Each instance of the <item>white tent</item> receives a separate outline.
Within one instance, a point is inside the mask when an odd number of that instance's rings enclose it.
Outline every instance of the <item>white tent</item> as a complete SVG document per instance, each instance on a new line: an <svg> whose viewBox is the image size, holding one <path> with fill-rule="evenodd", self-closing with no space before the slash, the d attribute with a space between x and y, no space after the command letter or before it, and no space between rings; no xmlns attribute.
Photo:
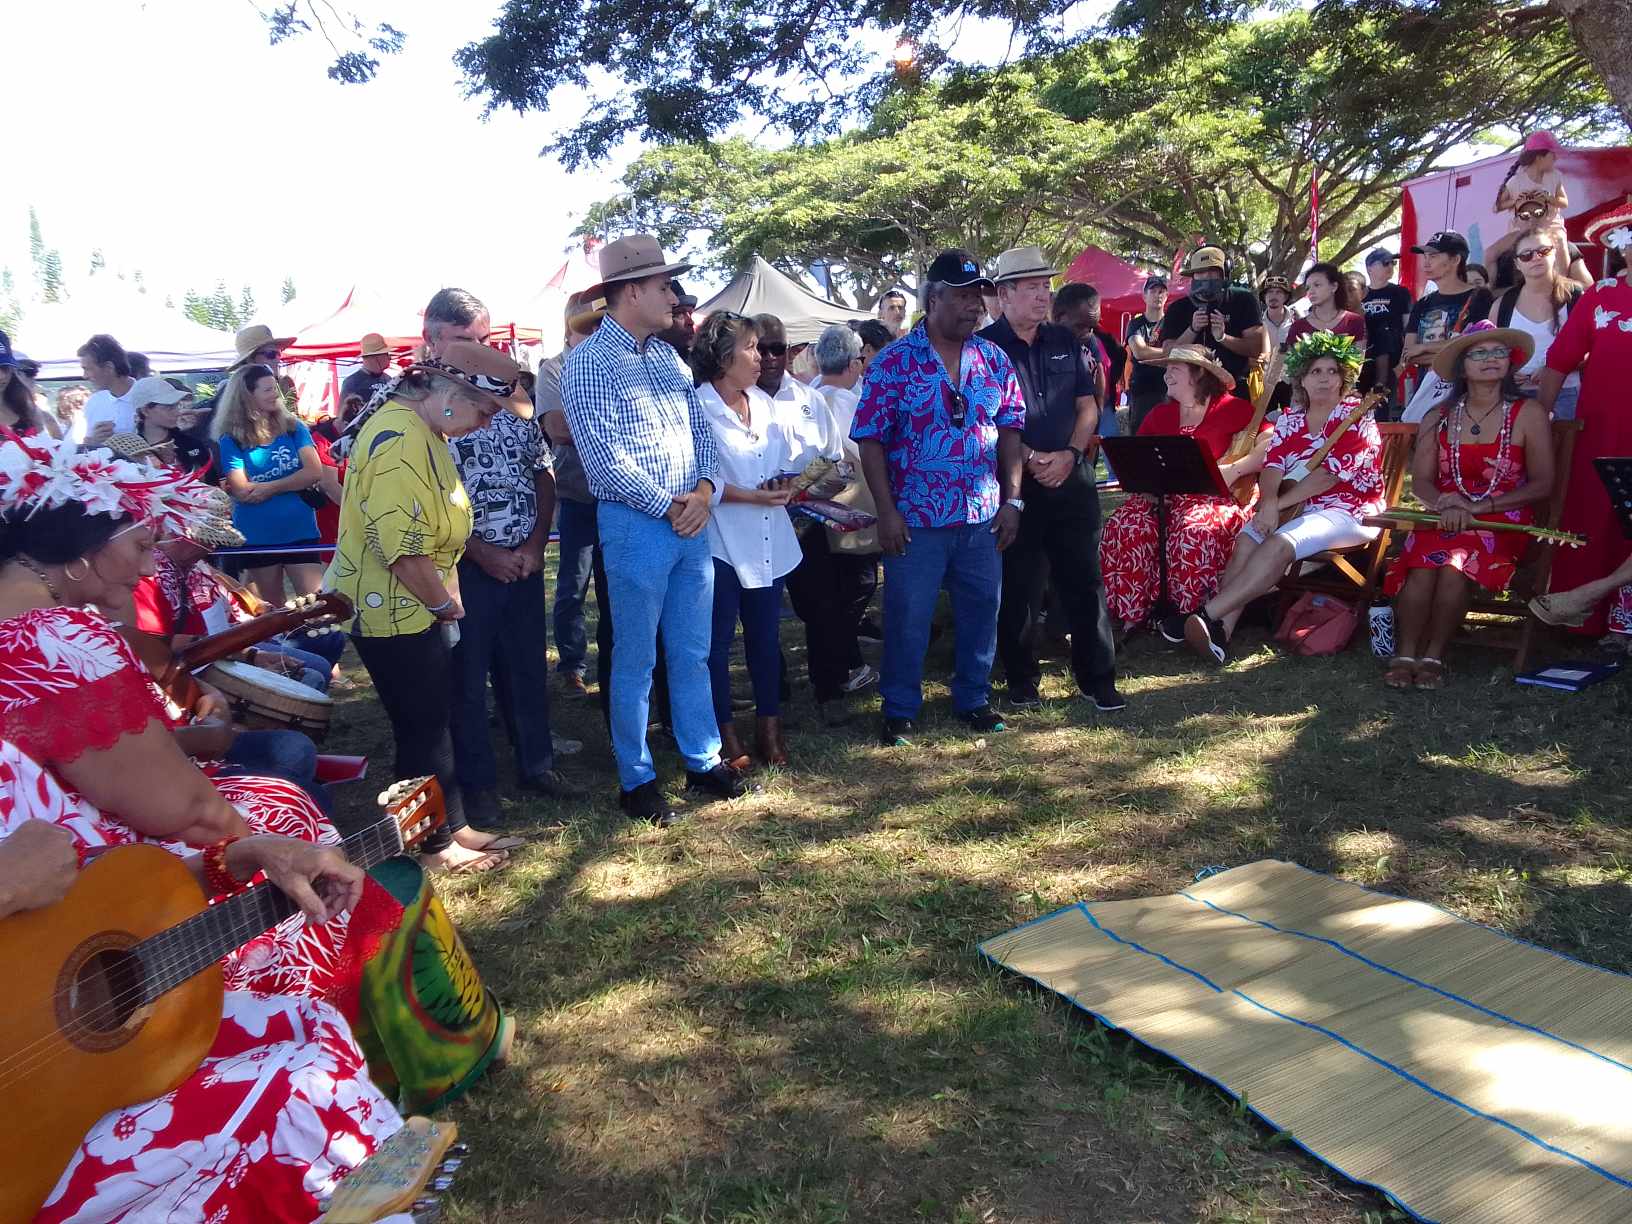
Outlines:
<svg viewBox="0 0 1632 1224"><path fill-rule="evenodd" d="M782 320L789 344L813 343L827 326L872 318L871 312L849 308L819 297L756 255L747 268L717 295L697 309L696 316L699 323L711 313L721 310L752 316L763 313L773 314Z"/></svg>
<svg viewBox="0 0 1632 1224"><path fill-rule="evenodd" d="M12 340L15 348L41 363L41 378L77 378L82 376L77 351L94 333L111 334L127 350L146 354L155 372L170 373L223 368L237 359L232 335L200 325L177 310L164 308L162 302L110 278L105 285L93 282L66 301L28 306Z"/></svg>

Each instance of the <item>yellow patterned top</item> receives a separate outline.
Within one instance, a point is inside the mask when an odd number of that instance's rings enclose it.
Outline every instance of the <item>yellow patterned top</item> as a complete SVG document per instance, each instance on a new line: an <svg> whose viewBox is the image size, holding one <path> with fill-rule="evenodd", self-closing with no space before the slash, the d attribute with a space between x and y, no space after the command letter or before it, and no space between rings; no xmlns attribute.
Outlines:
<svg viewBox="0 0 1632 1224"><path fill-rule="evenodd" d="M371 638L424 632L436 619L391 573L390 565L404 556L428 555L444 578L457 564L473 527L473 511L446 441L427 426L411 405L390 399L363 426L352 447L346 475L335 556L326 573L324 586L350 597L356 608L352 631Z"/></svg>

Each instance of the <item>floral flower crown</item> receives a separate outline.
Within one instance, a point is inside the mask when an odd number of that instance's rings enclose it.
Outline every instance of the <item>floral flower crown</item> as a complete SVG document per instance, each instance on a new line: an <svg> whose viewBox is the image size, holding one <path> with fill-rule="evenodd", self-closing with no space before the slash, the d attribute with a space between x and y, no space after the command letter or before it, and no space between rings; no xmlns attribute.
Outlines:
<svg viewBox="0 0 1632 1224"><path fill-rule="evenodd" d="M43 509L55 509L72 502L82 505L87 513L124 517L151 524L162 537L182 535L190 524L204 522L219 516L219 492L188 473L120 458L104 448L80 449L73 441L38 434L25 438L0 429L0 514L29 517Z"/></svg>
<svg viewBox="0 0 1632 1224"><path fill-rule="evenodd" d="M1294 381L1300 378L1312 363L1322 358L1332 358L1343 368L1351 381L1358 376L1364 362L1364 353L1352 337L1328 332L1316 332L1303 338L1286 350L1284 356L1284 365L1287 375Z"/></svg>

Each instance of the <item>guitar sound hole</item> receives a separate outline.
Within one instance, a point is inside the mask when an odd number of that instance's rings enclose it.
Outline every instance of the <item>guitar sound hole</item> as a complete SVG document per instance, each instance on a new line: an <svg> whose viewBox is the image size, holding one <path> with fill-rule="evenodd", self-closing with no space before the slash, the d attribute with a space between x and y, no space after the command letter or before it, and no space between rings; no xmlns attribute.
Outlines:
<svg viewBox="0 0 1632 1224"><path fill-rule="evenodd" d="M142 973L139 958L131 950L107 949L93 954L83 962L73 980L69 996L69 1008L77 1035L91 1037L116 1033L124 1027L141 1004Z"/></svg>

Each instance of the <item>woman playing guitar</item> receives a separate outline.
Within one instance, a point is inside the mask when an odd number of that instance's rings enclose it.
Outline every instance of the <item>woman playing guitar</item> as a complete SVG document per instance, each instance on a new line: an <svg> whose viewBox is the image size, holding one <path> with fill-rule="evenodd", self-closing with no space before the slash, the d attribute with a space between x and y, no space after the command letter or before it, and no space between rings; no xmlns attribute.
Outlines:
<svg viewBox="0 0 1632 1224"><path fill-rule="evenodd" d="M1292 563L1327 550L1353 546L1374 538L1378 530L1362 521L1383 508L1382 442L1368 405L1352 393L1363 362L1363 351L1350 337L1323 332L1306 337L1287 350L1284 363L1293 388L1293 405L1281 414L1260 479L1257 511L1240 535L1218 592L1184 622L1185 641L1202 657L1219 665L1227 660L1227 644L1244 607L1275 587Z"/></svg>

